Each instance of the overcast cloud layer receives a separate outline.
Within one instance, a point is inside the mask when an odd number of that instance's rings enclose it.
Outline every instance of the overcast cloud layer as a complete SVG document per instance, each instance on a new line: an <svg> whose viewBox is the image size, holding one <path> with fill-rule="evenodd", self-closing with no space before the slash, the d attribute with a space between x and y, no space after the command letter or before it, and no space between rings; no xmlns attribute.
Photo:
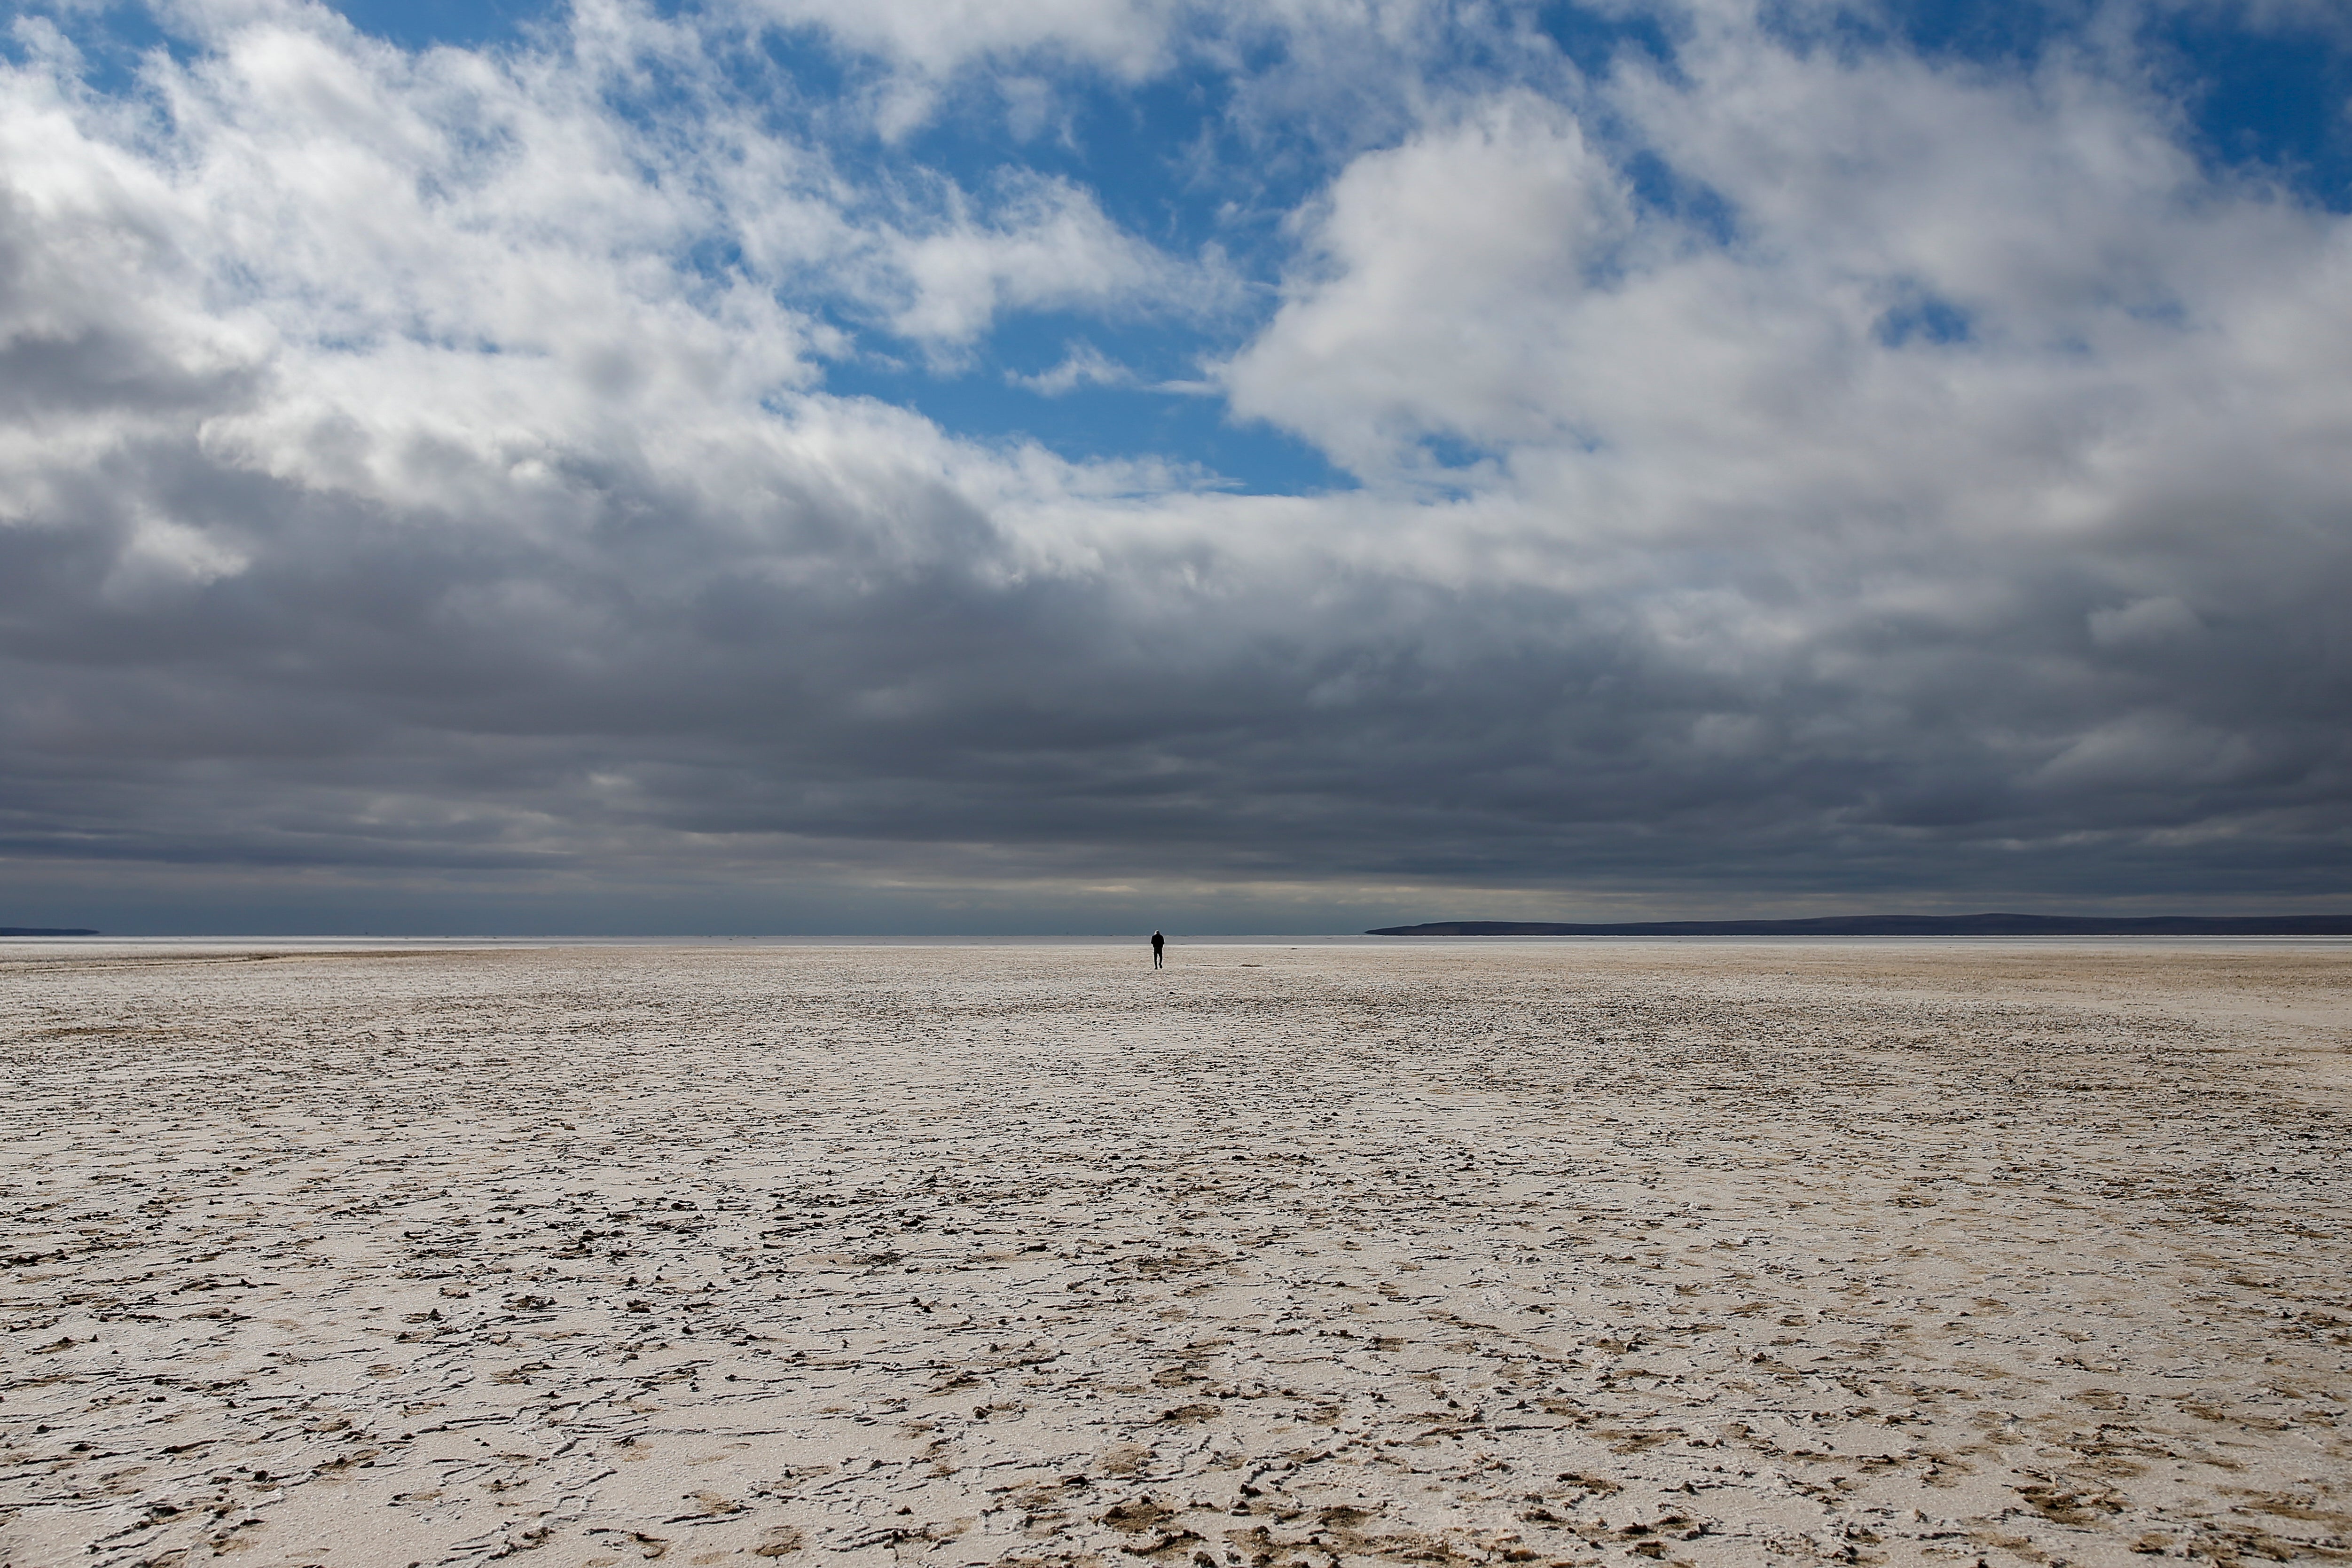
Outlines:
<svg viewBox="0 0 2352 1568"><path fill-rule="evenodd" d="M20 10L0 81L0 923L406 929L1294 929L1414 918L1964 908L2236 910L2352 908L2352 225L2342 184L2352 27L2322 4L1898 6L1601 0L1587 8L1315 0L1204 7L1150 0L717 0L688 10L593 0L467 46L387 40L318 5L194 0L153 8ZM2285 68L2319 107L2306 121L2226 118L2247 70Z"/></svg>

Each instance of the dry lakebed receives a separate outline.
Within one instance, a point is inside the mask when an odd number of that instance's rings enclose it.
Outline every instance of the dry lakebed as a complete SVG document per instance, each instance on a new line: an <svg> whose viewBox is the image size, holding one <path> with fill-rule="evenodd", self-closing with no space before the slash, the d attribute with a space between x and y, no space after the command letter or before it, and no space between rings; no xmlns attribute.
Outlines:
<svg viewBox="0 0 2352 1568"><path fill-rule="evenodd" d="M2326 942L1178 942L1160 973L1141 946L164 943L0 942L0 1564L864 1564L1980 1563L2272 1563L2352 1560L2352 950Z"/></svg>

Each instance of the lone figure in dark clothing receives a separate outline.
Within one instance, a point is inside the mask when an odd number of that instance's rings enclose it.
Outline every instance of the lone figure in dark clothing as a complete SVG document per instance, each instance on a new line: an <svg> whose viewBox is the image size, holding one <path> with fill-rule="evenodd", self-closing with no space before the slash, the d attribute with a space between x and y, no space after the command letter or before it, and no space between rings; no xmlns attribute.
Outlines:
<svg viewBox="0 0 2352 1568"><path fill-rule="evenodd" d="M1162 968L1165 940L1161 932L1156 930L1150 937L1150 942L1153 955L1153 965L1155 970Z"/></svg>

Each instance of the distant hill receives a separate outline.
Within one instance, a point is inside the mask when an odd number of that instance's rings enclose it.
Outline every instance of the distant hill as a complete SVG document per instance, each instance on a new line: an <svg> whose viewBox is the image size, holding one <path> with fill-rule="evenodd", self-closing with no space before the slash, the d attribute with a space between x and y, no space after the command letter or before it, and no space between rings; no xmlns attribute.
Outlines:
<svg viewBox="0 0 2352 1568"><path fill-rule="evenodd" d="M2284 936L2352 935L2352 916L2168 916L2125 918L1985 913L1956 916L1858 915L1781 920L1705 921L1591 923L1463 921L1376 929L1365 934L1410 937L1551 936Z"/></svg>
<svg viewBox="0 0 2352 1568"><path fill-rule="evenodd" d="M69 936L94 936L101 933L94 930L55 928L26 928L0 927L0 938Z"/></svg>

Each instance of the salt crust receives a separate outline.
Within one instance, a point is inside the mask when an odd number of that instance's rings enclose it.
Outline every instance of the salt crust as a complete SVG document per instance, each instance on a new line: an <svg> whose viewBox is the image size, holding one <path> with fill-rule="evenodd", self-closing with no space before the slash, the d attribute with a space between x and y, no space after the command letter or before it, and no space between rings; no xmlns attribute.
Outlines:
<svg viewBox="0 0 2352 1568"><path fill-rule="evenodd" d="M123 952L0 949L1 1563L49 1564L630 1563L1227 1563L2322 1561L2350 1554L2352 960L2342 949L1924 944L1546 944L1342 948L1176 946L1163 973L1136 947Z"/></svg>

